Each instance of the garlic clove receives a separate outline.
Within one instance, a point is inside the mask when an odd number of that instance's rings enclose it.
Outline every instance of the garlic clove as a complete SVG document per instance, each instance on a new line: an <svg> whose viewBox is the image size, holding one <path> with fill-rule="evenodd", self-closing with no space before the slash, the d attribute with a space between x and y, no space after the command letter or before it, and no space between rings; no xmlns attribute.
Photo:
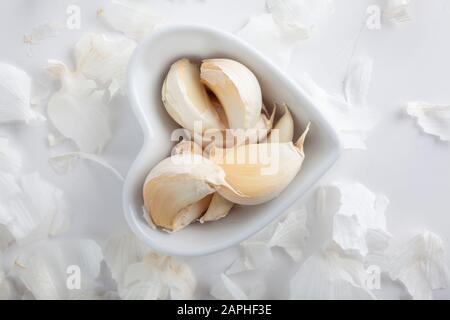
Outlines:
<svg viewBox="0 0 450 320"><path fill-rule="evenodd" d="M309 129L309 124L305 131L295 144L293 142L277 143L248 144L226 149L213 148L210 152L210 159L217 163L225 172L226 181L232 188L231 190L226 186L220 186L218 192L226 199L237 204L246 205L254 205L263 203L271 200L276 197L287 187L297 174L301 168L305 156L303 146L305 138Z"/></svg>
<svg viewBox="0 0 450 320"><path fill-rule="evenodd" d="M216 110L200 80L200 75L198 66L192 63L187 59L181 59L172 64L164 82L162 89L162 98L164 106L169 114L178 124L187 129L194 131L194 126L195 122L200 122L202 126L202 130L211 129L224 129L224 125L221 122Z"/></svg>
<svg viewBox="0 0 450 320"><path fill-rule="evenodd" d="M294 124L292 116L286 104L283 104L284 108L284 113L280 118L275 125L268 138L268 142L278 142L282 143L285 142L289 142L293 140L294 130ZM274 136L278 134L278 137Z"/></svg>
<svg viewBox="0 0 450 320"><path fill-rule="evenodd" d="M224 198L217 192L212 195L212 198L208 208L205 214L200 218L200 222L202 223L210 221L214 221L218 220L227 216L230 211L234 205L234 203Z"/></svg>
<svg viewBox="0 0 450 320"><path fill-rule="evenodd" d="M174 221L173 232L183 228L188 225L192 222L198 219L207 211L211 201L213 195L210 194L198 201L180 210L176 220Z"/></svg>
<svg viewBox="0 0 450 320"><path fill-rule="evenodd" d="M114 0L103 3L102 7L97 10L97 17L108 27L116 31L121 32L127 37L135 40L140 41L151 33L158 25L163 23L165 19L158 15L154 14L153 10L145 3L141 1L117 0Z"/></svg>
<svg viewBox="0 0 450 320"><path fill-rule="evenodd" d="M134 41L122 36L113 36L102 34L90 33L83 36L76 44L74 52L75 56L77 72L80 72L87 78L95 81L100 88L107 88L111 98L115 93L126 94L126 73L129 60L136 47L136 43Z"/></svg>
<svg viewBox="0 0 450 320"><path fill-rule="evenodd" d="M250 137L249 141L254 143L258 142L262 142L267 138L271 131L273 127L274 120L276 112L276 105L273 109L271 114L270 115L263 105L264 112L261 114L260 119L254 129L257 131L255 131L257 142L251 139L255 137Z"/></svg>
<svg viewBox="0 0 450 320"><path fill-rule="evenodd" d="M215 192L217 187L226 186L233 188L226 183L224 171L212 161L197 154L178 154L165 159L153 168L148 175L145 181L143 189L144 205L150 216L154 224L170 231L176 231L186 226L198 218L207 210L209 203L208 196Z"/></svg>
<svg viewBox="0 0 450 320"><path fill-rule="evenodd" d="M239 62L228 59L208 59L203 61L201 68L201 80L218 98L225 111L230 129L245 129L254 128L260 119L262 104L262 100L261 89L258 81L254 74L245 66Z"/></svg>

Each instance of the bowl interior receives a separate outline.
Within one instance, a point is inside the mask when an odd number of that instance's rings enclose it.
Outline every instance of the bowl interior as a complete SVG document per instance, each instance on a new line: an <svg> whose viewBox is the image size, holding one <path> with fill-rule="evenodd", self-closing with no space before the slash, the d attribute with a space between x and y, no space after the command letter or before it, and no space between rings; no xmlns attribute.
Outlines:
<svg viewBox="0 0 450 320"><path fill-rule="evenodd" d="M306 193L337 159L340 149L338 141L334 132L318 111L319 106L314 106L295 83L261 55L246 44L232 35L213 29L197 26L166 27L158 31L140 45L133 56L129 67L128 80L130 102L143 129L145 137L142 149L129 171L124 188L124 211L131 228L141 239L156 250L175 255L198 255L210 253L223 249L240 242L258 231L285 211L293 202ZM290 108L295 124L295 139L302 132L309 121L313 124L305 145L306 158L300 172L279 197L267 203L255 206L235 206L229 216L216 222L202 224L195 223L180 231L172 234L149 227L142 215L142 186L148 172L160 161L168 156L175 143L171 138L172 132L179 127L169 116L161 102L161 89L164 78L171 64L183 56L199 62L206 58L232 58L244 64L253 71L260 83L265 103L270 106L274 102L286 102Z"/></svg>

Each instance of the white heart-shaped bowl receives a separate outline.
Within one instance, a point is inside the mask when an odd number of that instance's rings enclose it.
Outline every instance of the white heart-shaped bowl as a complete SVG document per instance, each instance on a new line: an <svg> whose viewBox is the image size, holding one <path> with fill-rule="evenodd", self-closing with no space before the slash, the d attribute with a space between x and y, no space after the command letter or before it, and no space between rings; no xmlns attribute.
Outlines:
<svg viewBox="0 0 450 320"><path fill-rule="evenodd" d="M142 240L156 250L172 255L192 256L208 254L230 247L253 235L279 216L298 199L303 196L336 161L340 153L340 144L335 132L319 111L320 106L314 105L295 82L259 53L240 39L228 33L208 27L193 25L177 25L159 29L141 43L131 58L128 71L128 94L131 105L144 132L144 142L142 148L127 175L123 192L123 203L126 220L134 233ZM275 102L287 102L295 122L295 137L297 138L308 122L312 123L305 147L306 157L300 172L286 189L275 200L256 206L235 206L227 217L218 221L203 224L195 223L178 232L171 233L151 228L143 218L143 204L142 189L146 175L157 163L169 156L174 143L171 139L171 132L179 127L166 112L161 100L161 87L171 64L177 60L185 57L198 62L206 58L230 58L241 62L254 72L261 85L264 100L268 106Z"/></svg>

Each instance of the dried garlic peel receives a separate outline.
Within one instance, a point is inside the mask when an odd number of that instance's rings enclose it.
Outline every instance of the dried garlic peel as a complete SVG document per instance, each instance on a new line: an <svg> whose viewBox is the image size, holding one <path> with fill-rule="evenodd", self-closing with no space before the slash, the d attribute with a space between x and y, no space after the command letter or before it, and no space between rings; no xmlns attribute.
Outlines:
<svg viewBox="0 0 450 320"><path fill-rule="evenodd" d="M104 6L97 11L97 16L108 26L112 29L123 33L124 35L137 41L141 40L151 33L159 24L163 23L164 18L154 14L151 9L144 3L140 1L120 0L112 0L104 4Z"/></svg>
<svg viewBox="0 0 450 320"><path fill-rule="evenodd" d="M433 299L433 290L442 289L447 288L450 284L450 272L446 261L445 248L442 239L437 235L429 231L425 231L415 236L411 239L403 246L395 250L389 260L387 270L391 279L401 281L405 286L409 293L414 299L423 300L429 300Z"/></svg>
<svg viewBox="0 0 450 320"><path fill-rule="evenodd" d="M243 205L254 205L263 203L271 200L276 197L285 189L298 173L305 157L303 149L304 140L309 129L309 125L295 145L291 142L283 143L275 143L249 144L227 149L221 149L215 148L211 153L211 159L217 163L224 170L226 177L226 182L234 189L230 189L225 185L219 187L218 191L223 197L232 202Z"/></svg>
<svg viewBox="0 0 450 320"><path fill-rule="evenodd" d="M99 298L97 293L95 280L99 277L101 270L101 265L103 258L102 250L98 244L92 240L88 239L72 238L74 239L56 239L43 241L26 248L21 251L15 262L13 271L32 294L36 300L79 300L86 299L90 300ZM68 270L73 270L73 266L77 266L81 271L80 284L80 288L76 290L71 289L68 285Z"/></svg>
<svg viewBox="0 0 450 320"><path fill-rule="evenodd" d="M81 72L86 78L93 80L102 88L108 87L111 98L119 90L120 94L125 94L126 80L126 69L131 55L136 47L135 42L122 36L107 36L103 34L98 34L90 33L82 37L76 44L74 52L77 65L77 72Z"/></svg>
<svg viewBox="0 0 450 320"><path fill-rule="evenodd" d="M164 82L162 89L162 99L165 107L170 116L180 125L185 128L193 131L197 122L201 123L202 130L213 129L224 129L224 125L221 122L219 116L206 91L205 87L201 84L198 66L192 63L187 59L181 59L174 63L171 67Z"/></svg>
<svg viewBox="0 0 450 320"><path fill-rule="evenodd" d="M31 107L31 101L32 81L29 75L25 71L7 63L0 62L0 123L4 123L22 121L28 124L33 120L42 121L46 119L43 116L36 112Z"/></svg>
<svg viewBox="0 0 450 320"><path fill-rule="evenodd" d="M75 72L71 72L64 63L54 60L50 60L48 70L58 78L61 83L61 87L59 91L53 94L48 103L47 112L48 116L52 123L59 132L66 137L74 141L81 151L91 153L100 152L110 139L112 134L111 131L110 110L103 101L104 91L98 90L95 82L84 77L81 73Z"/></svg>
<svg viewBox="0 0 450 320"><path fill-rule="evenodd" d="M245 129L254 128L260 119L262 104L262 100L261 89L258 81L254 74L245 66L239 62L228 59L208 59L203 61L201 68L201 77L202 81L218 98L225 111L230 128L235 129Z"/></svg>
<svg viewBox="0 0 450 320"><path fill-rule="evenodd" d="M17 149L13 147L8 138L2 137L0 135L0 171L11 172L15 172L19 171L22 166L22 157L20 153Z"/></svg>

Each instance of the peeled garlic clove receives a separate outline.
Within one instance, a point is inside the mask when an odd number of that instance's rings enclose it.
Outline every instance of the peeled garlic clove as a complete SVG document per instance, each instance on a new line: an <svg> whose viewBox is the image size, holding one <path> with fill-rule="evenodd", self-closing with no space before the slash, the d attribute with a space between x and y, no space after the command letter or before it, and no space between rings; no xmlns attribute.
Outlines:
<svg viewBox="0 0 450 320"><path fill-rule="evenodd" d="M293 140L294 130L294 124L292 116L286 104L282 104L284 105L284 113L282 117L278 120L268 138L268 142L289 142ZM275 136L275 135L278 135L278 141Z"/></svg>
<svg viewBox="0 0 450 320"><path fill-rule="evenodd" d="M201 68L201 80L218 98L225 111L230 129L247 129L254 128L260 119L262 104L261 88L256 77L247 67L240 63L229 59L208 59L203 61Z"/></svg>
<svg viewBox="0 0 450 320"><path fill-rule="evenodd" d="M174 222L173 229L171 230L176 231L188 225L192 222L196 220L200 217L207 211L210 204L212 197L211 193L202 199L180 210L176 220Z"/></svg>
<svg viewBox="0 0 450 320"><path fill-rule="evenodd" d="M247 144L228 149L217 149L210 151L210 158L218 164L224 171L226 175L226 182L234 189L232 190L224 186L220 187L218 191L223 197L232 202L243 205L254 205L266 202L278 196L289 184L299 172L305 156L303 149L304 140L309 129L309 124L305 131L295 145L293 142L277 143Z"/></svg>
<svg viewBox="0 0 450 320"><path fill-rule="evenodd" d="M230 211L235 204L224 198L217 192L212 195L212 198L207 211L200 219L201 224L202 223L210 221L215 221L227 216Z"/></svg>
<svg viewBox="0 0 450 320"><path fill-rule="evenodd" d="M208 209L209 201L207 196L215 192L217 187L223 186L227 186L225 179L225 173L220 167L210 160L196 154L179 154L167 158L162 161L152 169L146 178L143 189L144 205L150 216L154 224L170 231L176 231L186 226L198 218Z"/></svg>
<svg viewBox="0 0 450 320"><path fill-rule="evenodd" d="M196 154L200 155L202 154L202 150L201 146L196 143L192 141L182 140L184 141L179 142L172 150L172 155L183 154Z"/></svg>
<svg viewBox="0 0 450 320"><path fill-rule="evenodd" d="M223 129L224 127L203 85L201 84L198 66L192 63L187 59L180 59L171 66L163 85L162 90L162 99L165 107L170 116L180 125L185 128L193 131L195 122L201 122L201 126L203 130L210 129Z"/></svg>

